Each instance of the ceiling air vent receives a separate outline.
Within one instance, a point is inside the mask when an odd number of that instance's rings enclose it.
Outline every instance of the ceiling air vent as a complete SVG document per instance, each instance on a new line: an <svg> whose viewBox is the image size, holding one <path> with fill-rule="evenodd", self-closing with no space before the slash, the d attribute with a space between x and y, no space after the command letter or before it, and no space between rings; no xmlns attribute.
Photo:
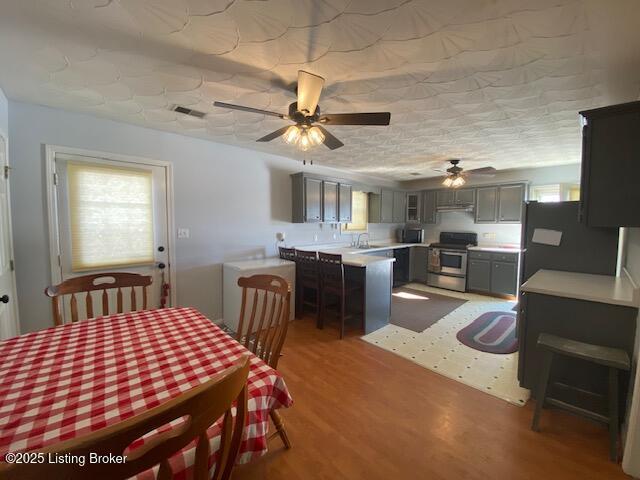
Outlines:
<svg viewBox="0 0 640 480"><path fill-rule="evenodd" d="M173 111L198 118L204 118L205 114L207 113L191 109L179 105L175 105L172 109Z"/></svg>

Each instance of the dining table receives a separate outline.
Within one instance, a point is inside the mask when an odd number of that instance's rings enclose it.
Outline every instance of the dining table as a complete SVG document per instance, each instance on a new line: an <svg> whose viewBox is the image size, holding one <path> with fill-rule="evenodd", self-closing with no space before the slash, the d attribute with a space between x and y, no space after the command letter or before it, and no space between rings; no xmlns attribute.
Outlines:
<svg viewBox="0 0 640 480"><path fill-rule="evenodd" d="M22 335L0 342L0 461L7 453L30 451L93 432L149 410L205 382L218 373L234 364L243 355L250 354L250 370L247 383L248 395L247 419L237 463L247 463L266 453L270 410L292 406L293 401L282 376L194 308L163 308L98 317ZM175 479L189 478L195 455L195 441L169 459ZM213 463L220 443L221 424L221 419L208 429ZM136 449L162 430L173 428L170 424L141 438L128 448ZM141 480L154 477L156 472L149 470L135 477Z"/></svg>

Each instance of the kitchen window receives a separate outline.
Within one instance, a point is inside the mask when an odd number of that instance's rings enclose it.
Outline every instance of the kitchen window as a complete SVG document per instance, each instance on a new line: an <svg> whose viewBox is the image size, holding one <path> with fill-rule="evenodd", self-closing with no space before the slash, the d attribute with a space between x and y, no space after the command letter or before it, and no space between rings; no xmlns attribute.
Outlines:
<svg viewBox="0 0 640 480"><path fill-rule="evenodd" d="M368 228L368 195L366 192L358 191L352 191L352 222L345 224L344 230L350 233L361 232L366 232Z"/></svg>
<svg viewBox="0 0 640 480"><path fill-rule="evenodd" d="M542 202L549 202L572 201L579 200L580 196L580 187L576 184L550 184L546 185L531 186L530 196L530 200Z"/></svg>

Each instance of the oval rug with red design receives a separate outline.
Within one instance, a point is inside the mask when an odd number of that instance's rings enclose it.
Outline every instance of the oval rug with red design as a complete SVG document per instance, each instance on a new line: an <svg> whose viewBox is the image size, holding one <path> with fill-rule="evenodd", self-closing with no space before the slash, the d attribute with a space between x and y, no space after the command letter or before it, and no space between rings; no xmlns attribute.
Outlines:
<svg viewBox="0 0 640 480"><path fill-rule="evenodd" d="M456 336L460 342L469 347L480 351L497 354L509 354L518 351L518 343L516 337L516 316L514 312L496 312L485 312L470 324L458 332Z"/></svg>

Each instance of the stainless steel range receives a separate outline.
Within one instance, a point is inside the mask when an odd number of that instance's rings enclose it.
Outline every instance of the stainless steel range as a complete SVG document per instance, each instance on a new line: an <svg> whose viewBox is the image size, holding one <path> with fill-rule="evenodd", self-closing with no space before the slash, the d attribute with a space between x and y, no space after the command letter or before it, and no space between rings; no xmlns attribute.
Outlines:
<svg viewBox="0 0 640 480"><path fill-rule="evenodd" d="M467 253L468 247L477 245L477 234L465 232L440 232L440 242L430 244L429 249L427 280L427 284L431 286L464 292L466 288L467 262Z"/></svg>

